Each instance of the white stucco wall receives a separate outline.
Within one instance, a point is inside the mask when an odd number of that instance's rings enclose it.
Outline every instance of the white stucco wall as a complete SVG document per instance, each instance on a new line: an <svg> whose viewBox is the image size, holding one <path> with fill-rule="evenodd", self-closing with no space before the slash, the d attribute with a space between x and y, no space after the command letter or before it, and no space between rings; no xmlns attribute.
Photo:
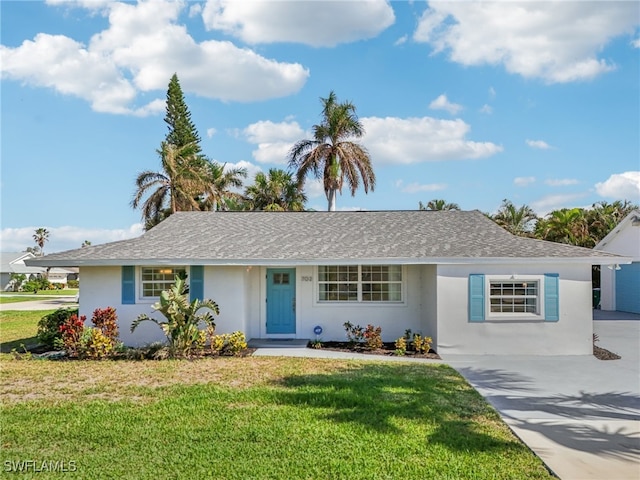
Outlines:
<svg viewBox="0 0 640 480"><path fill-rule="evenodd" d="M344 322L349 321L354 324L382 326L383 341L394 341L408 329L433 337L436 351L445 354L529 354L533 355L592 354L591 269L589 265L560 265L553 266L517 265L506 266L422 265L405 266L403 272L403 302L399 304L386 303L323 303L317 301L317 266L296 267L296 332L292 338L314 339L313 327L320 324L323 328L322 340L346 340ZM560 317L559 322L546 322L542 320L488 320L481 323L470 323L468 319L468 277L469 273L482 273L489 276L510 275L542 278L545 273L559 273ZM224 333L240 330L249 338L270 338L266 333L266 267L208 267L204 268L204 296L217 302L221 313L216 316L217 332ZM165 340L161 329L150 322L142 323L133 335L129 331L131 323L141 312L162 319L151 307L154 301L138 298L135 305L121 305L121 267L81 267L82 287L80 291L80 313L90 319L94 308L115 307L118 314L121 338L126 345L136 346ZM136 286L139 293L139 269L136 270Z"/></svg>
<svg viewBox="0 0 640 480"><path fill-rule="evenodd" d="M250 338L286 338L315 339L313 330L316 325L322 326L323 332L320 337L325 341L345 341L346 336L343 324L348 321L365 327L369 324L382 327L383 341L393 341L404 334L406 329L430 335L421 311L423 291L421 274L423 266L406 266L403 272L403 285L404 299L403 303L349 303L345 302L327 303L318 302L317 266L296 266L296 272L296 333L291 335L270 335L266 333L266 267L256 267L252 269L250 302L247 331ZM435 279L435 268L433 272Z"/></svg>
<svg viewBox="0 0 640 480"><path fill-rule="evenodd" d="M438 275L437 306L438 314L438 332L437 351L442 354L497 354L538 355L592 355L592 314L591 265L558 264L537 266L533 265L484 266L474 265L441 265L437 267ZM559 273L559 322L544 322L544 304L541 305L540 319L524 319L514 318L509 320L487 319L483 322L470 322L468 314L468 275L478 273L486 274L485 284L492 277L514 276L514 278L540 279L540 288L543 292L543 274L548 273Z"/></svg>

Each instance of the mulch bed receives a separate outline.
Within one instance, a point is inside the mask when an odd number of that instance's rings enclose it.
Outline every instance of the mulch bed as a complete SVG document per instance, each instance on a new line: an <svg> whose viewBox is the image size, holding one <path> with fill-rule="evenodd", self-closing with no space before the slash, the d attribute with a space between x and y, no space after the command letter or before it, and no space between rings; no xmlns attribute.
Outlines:
<svg viewBox="0 0 640 480"><path fill-rule="evenodd" d="M329 342L322 342L321 350L327 350L375 355L394 356L398 356L395 354L396 348L394 342L383 343L383 348L373 350L367 349L363 344L355 344L355 345L345 342L327 341ZM405 357L428 359L441 359L437 353L432 348L428 353L424 354L409 350L405 353ZM314 348L312 343L309 343L308 348Z"/></svg>
<svg viewBox="0 0 640 480"><path fill-rule="evenodd" d="M621 358L621 356L602 348L595 345L593 347L593 355L597 358L601 360L616 360Z"/></svg>

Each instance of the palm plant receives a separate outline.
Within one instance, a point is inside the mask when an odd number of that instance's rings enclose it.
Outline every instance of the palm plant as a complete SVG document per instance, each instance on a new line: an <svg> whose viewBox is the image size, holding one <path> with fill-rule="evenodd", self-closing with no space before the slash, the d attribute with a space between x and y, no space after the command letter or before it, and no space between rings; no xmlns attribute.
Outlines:
<svg viewBox="0 0 640 480"><path fill-rule="evenodd" d="M420 200L419 205L419 210L447 211L452 210L460 210L459 204L455 203L449 203L445 201L447 200L441 199L433 199L426 204L426 207Z"/></svg>
<svg viewBox="0 0 640 480"><path fill-rule="evenodd" d="M299 184L293 179L291 174L283 170L274 168L269 170L267 176L262 172L257 173L255 177L254 184L249 186L245 190L245 198L250 205L252 210L283 211L303 211L307 198L303 191L299 188Z"/></svg>
<svg viewBox="0 0 640 480"><path fill-rule="evenodd" d="M201 210L216 211L219 209L228 210L228 200L240 198L240 194L230 190L233 188L241 188L243 184L243 179L247 177L247 168L237 168L225 169L226 164L221 164L214 161L206 161L205 167L206 175L206 186L201 204Z"/></svg>
<svg viewBox="0 0 640 480"><path fill-rule="evenodd" d="M529 206L525 205L518 208L511 201L504 199L502 204L497 213L493 218L495 222L513 234L521 236L529 236L533 227L532 225L538 218L534 211Z"/></svg>
<svg viewBox="0 0 640 480"><path fill-rule="evenodd" d="M219 314L219 307L213 300L205 299L201 301L195 299L189 303L188 298L189 288L184 279L176 276L175 282L170 289L161 292L159 301L151 307L162 314L167 320L159 321L144 314L139 315L132 323L130 330L132 334L142 321L151 321L162 329L169 342L169 351L172 356L188 356L197 346L201 339L200 322L215 330L214 316L210 313ZM197 313L202 309L210 310L203 313Z"/></svg>
<svg viewBox="0 0 640 480"><path fill-rule="evenodd" d="M329 211L335 211L337 191L341 193L345 180L353 197L362 182L365 193L374 189L376 180L369 154L365 148L350 139L364 136L364 129L356 114L355 106L350 102L339 103L335 94L332 90L327 98L320 98L323 104L322 123L313 126L314 138L299 141L291 149L289 155L289 167L295 169L299 186L302 187L309 173L316 178L323 178L324 190L327 197Z"/></svg>
<svg viewBox="0 0 640 480"><path fill-rule="evenodd" d="M50 232L45 228L40 228L36 229L33 238L35 242L39 248L39 255L44 255L44 245L49 239Z"/></svg>
<svg viewBox="0 0 640 480"><path fill-rule="evenodd" d="M536 226L536 236L545 240L574 245L591 247L595 244L590 236L585 211L581 208L563 208L558 210L553 211Z"/></svg>
<svg viewBox="0 0 640 480"><path fill-rule="evenodd" d="M205 189L206 181L205 161L202 156L197 153L197 145L192 143L180 148L163 141L159 154L161 159L162 172L143 171L136 178L136 191L131 204L134 209L140 207L142 211L142 217L149 228L155 225L167 216L178 211L184 211L199 210L198 198Z"/></svg>

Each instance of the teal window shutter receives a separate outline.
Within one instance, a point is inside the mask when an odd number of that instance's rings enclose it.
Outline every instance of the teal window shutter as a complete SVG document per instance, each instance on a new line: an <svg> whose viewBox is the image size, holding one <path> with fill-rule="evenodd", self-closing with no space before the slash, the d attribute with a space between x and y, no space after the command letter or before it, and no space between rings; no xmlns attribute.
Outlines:
<svg viewBox="0 0 640 480"><path fill-rule="evenodd" d="M189 280L189 286L190 300L193 301L194 299L203 300L204 294L204 266L191 266L190 271Z"/></svg>
<svg viewBox="0 0 640 480"><path fill-rule="evenodd" d="M122 304L135 304L135 266L122 266Z"/></svg>
<svg viewBox="0 0 640 480"><path fill-rule="evenodd" d="M544 275L544 291L545 313L545 321L549 321L554 322L559 321L559 275L557 274L548 273Z"/></svg>
<svg viewBox="0 0 640 480"><path fill-rule="evenodd" d="M485 276L482 274L469 274L469 322L483 322L485 319Z"/></svg>

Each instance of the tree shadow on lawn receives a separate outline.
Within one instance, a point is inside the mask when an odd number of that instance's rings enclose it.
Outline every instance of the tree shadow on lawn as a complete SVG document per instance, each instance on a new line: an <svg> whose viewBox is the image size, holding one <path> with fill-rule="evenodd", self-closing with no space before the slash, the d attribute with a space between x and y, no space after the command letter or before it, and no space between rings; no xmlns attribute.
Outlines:
<svg viewBox="0 0 640 480"><path fill-rule="evenodd" d="M19 339L7 342L0 343L0 353L10 353L14 349L21 353L25 353L22 344L28 350L29 350L39 345L40 342L36 336L26 337L28 338Z"/></svg>
<svg viewBox="0 0 640 480"><path fill-rule="evenodd" d="M471 368L461 368L460 372L472 385L482 390L487 401L493 405L507 422L515 427L538 433L558 444L580 451L626 460L637 460L640 455L640 437L637 432L627 431L621 427L606 426L606 422L617 425L621 422L640 422L640 397L631 392L617 392L593 393L582 391L573 395L562 394L550 395L537 395L532 380L515 373L502 370ZM528 412L523 415L516 412Z"/></svg>
<svg viewBox="0 0 640 480"><path fill-rule="evenodd" d="M498 433L489 426L501 421L492 407L452 369L445 365L431 366L428 371L421 365L376 364L372 365L358 365L329 374L295 375L284 378L277 383L287 388L276 393L276 403L318 409L318 415L333 422L354 424L376 432L401 435L416 431L415 424L422 424L427 443L438 443L459 451L486 451L495 449L503 452L507 450L523 451L527 448L517 439L503 436L506 431Z"/></svg>

